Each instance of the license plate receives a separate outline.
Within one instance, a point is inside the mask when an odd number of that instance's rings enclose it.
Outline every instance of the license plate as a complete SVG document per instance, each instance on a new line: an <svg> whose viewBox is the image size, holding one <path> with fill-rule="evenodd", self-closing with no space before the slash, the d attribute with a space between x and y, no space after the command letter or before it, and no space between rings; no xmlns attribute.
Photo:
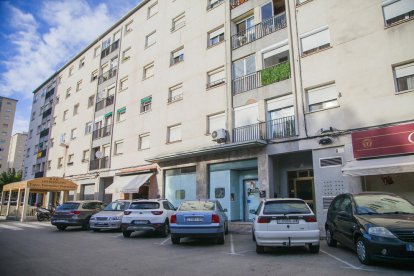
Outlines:
<svg viewBox="0 0 414 276"><path fill-rule="evenodd" d="M414 244L406 244L406 251L414 251Z"/></svg>
<svg viewBox="0 0 414 276"><path fill-rule="evenodd" d="M55 220L55 222L60 223L65 222L66 224L67 220Z"/></svg>
<svg viewBox="0 0 414 276"><path fill-rule="evenodd" d="M298 224L298 219L278 219L277 222L279 224Z"/></svg>
<svg viewBox="0 0 414 276"><path fill-rule="evenodd" d="M187 220L185 221L190 222L202 222L203 220L203 218L197 217L190 217L185 219Z"/></svg>
<svg viewBox="0 0 414 276"><path fill-rule="evenodd" d="M94 224L99 225L107 225L107 223L103 222L97 222Z"/></svg>
<svg viewBox="0 0 414 276"><path fill-rule="evenodd" d="M147 224L148 221L144 220L136 220L132 222L134 223L132 224Z"/></svg>

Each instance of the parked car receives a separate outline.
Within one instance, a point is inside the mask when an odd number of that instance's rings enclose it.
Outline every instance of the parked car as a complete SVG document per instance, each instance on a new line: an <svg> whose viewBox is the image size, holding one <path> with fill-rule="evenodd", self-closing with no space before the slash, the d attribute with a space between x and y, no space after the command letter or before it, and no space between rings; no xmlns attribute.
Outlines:
<svg viewBox="0 0 414 276"><path fill-rule="evenodd" d="M303 199L291 198L278 198L276 199L266 199L260 203L256 212L253 222L252 231L253 239L256 243L256 251L259 255L265 252L265 247L276 247L281 246L285 247L308 246L311 253L318 253L320 248L320 232L315 214Z"/></svg>
<svg viewBox="0 0 414 276"><path fill-rule="evenodd" d="M337 242L356 251L359 261L363 264L369 264L376 260L406 261L410 262L414 262L414 205L410 202L394 194L384 193L362 193L358 194L341 194L334 198L329 207L325 226L326 232L326 241L329 246L336 246Z"/></svg>
<svg viewBox="0 0 414 276"><path fill-rule="evenodd" d="M184 201L180 206L175 214L171 218L170 224L171 232L171 240L173 244L179 244L181 238L188 237L193 237L197 238L210 237L217 238L217 242L220 244L225 244L225 236L228 232L228 219L226 214L227 210L222 208L218 200L195 200L191 201Z"/></svg>
<svg viewBox="0 0 414 276"><path fill-rule="evenodd" d="M176 208L167 200L163 199L155 199L153 200L136 200L132 201L128 209L125 210L122 219L121 228L124 237L129 237L135 231L146 231L157 232L166 238L170 231L170 219Z"/></svg>
<svg viewBox="0 0 414 276"><path fill-rule="evenodd" d="M92 215L99 212L103 209L103 204L101 201L91 200L84 200L80 201L72 201L66 202L59 206L57 208L55 212L51 218L51 224L56 226L60 230L65 230L69 226L81 226L85 230L89 230L89 221Z"/></svg>
<svg viewBox="0 0 414 276"><path fill-rule="evenodd" d="M121 222L124 212L124 210L128 209L130 204L133 200L117 200L112 202L105 207L102 211L95 214L90 218L89 223L91 229L96 232L101 231L99 230L104 229L121 230Z"/></svg>

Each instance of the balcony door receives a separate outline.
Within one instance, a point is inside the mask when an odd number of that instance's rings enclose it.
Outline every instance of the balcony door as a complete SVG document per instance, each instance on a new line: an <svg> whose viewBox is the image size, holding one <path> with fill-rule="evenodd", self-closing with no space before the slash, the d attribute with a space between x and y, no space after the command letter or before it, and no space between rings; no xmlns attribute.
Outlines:
<svg viewBox="0 0 414 276"><path fill-rule="evenodd" d="M295 133L295 119L294 115L293 98L291 94L287 96L279 97L273 100L267 101L268 118L267 127L268 139L275 139L293 136Z"/></svg>

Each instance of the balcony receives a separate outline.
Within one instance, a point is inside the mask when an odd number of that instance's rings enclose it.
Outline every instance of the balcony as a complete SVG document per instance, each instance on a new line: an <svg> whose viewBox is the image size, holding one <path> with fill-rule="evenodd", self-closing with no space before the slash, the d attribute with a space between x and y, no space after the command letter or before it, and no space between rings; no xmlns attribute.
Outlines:
<svg viewBox="0 0 414 276"><path fill-rule="evenodd" d="M38 172L36 172L34 176L34 178L39 178L44 176L44 172L42 171Z"/></svg>
<svg viewBox="0 0 414 276"><path fill-rule="evenodd" d="M38 138L41 138L48 135L49 133L49 128L45 129L40 132L40 137Z"/></svg>
<svg viewBox="0 0 414 276"><path fill-rule="evenodd" d="M281 118L256 124L235 128L233 130L233 135L232 139L233 143L250 141L255 140L267 140L280 139L292 137L297 135L295 125L295 116L290 116Z"/></svg>
<svg viewBox="0 0 414 276"><path fill-rule="evenodd" d="M285 80L290 78L290 62L284 62L278 64L250 74L243 76L232 81L232 91L234 95L267 85Z"/></svg>
<svg viewBox="0 0 414 276"><path fill-rule="evenodd" d="M51 116L52 108L47 109L49 110L44 111L42 115L42 119L46 118L46 116L47 118L50 114Z"/></svg>
<svg viewBox="0 0 414 276"><path fill-rule="evenodd" d="M250 0L231 0L230 3L230 8L233 9L240 5L244 4L246 2Z"/></svg>
<svg viewBox="0 0 414 276"><path fill-rule="evenodd" d="M45 96L45 100L52 96L54 93L55 88L53 88L47 92Z"/></svg>
<svg viewBox="0 0 414 276"><path fill-rule="evenodd" d="M39 159L45 157L46 155L47 150L45 149L43 150L39 150L37 154L37 159Z"/></svg>
<svg viewBox="0 0 414 276"><path fill-rule="evenodd" d="M113 68L112 68L108 71L99 76L98 81L98 85L110 79L115 76L116 76L117 70L117 68L115 67Z"/></svg>
<svg viewBox="0 0 414 276"><path fill-rule="evenodd" d="M101 59L105 57L114 51L119 48L119 40L116 41L111 44L111 45L106 48L102 50L101 55Z"/></svg>
<svg viewBox="0 0 414 276"><path fill-rule="evenodd" d="M103 157L103 158L91 160L89 163L89 170L94 170L108 168L109 166L109 157Z"/></svg>
<svg viewBox="0 0 414 276"><path fill-rule="evenodd" d="M111 125L110 125L103 127L99 129L93 131L92 135L92 139L95 140L101 138L106 137L110 135L111 135Z"/></svg>
<svg viewBox="0 0 414 276"><path fill-rule="evenodd" d="M286 13L284 12L277 15L243 31L236 34L232 36L231 40L232 44L232 49L234 50L242 46L252 42L261 38L284 28L287 26L286 19Z"/></svg>
<svg viewBox="0 0 414 276"><path fill-rule="evenodd" d="M103 99L96 103L95 109L95 113L96 112L104 108L113 104L114 100L114 95L112 95L108 96L109 97Z"/></svg>

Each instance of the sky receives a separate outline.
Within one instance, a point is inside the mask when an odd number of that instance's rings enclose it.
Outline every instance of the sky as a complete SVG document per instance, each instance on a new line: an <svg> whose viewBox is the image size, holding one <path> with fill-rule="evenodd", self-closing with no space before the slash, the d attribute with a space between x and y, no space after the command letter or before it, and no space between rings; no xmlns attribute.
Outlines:
<svg viewBox="0 0 414 276"><path fill-rule="evenodd" d="M140 2L140 0L9 0L0 0L0 50L0 96L6 97L18 100L13 129L13 133L22 132L28 132L33 96L32 92L78 53Z"/></svg>

